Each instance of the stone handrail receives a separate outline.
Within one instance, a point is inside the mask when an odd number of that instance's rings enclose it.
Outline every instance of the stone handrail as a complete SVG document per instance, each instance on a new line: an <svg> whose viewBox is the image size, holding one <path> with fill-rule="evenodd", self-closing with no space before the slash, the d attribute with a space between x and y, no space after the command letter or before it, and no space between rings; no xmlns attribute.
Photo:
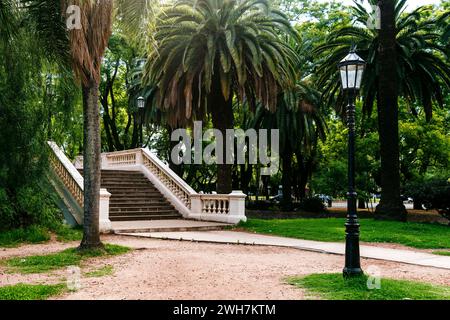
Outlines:
<svg viewBox="0 0 450 320"><path fill-rule="evenodd" d="M83 185L84 183L83 178L76 168L72 164L61 149L54 142L50 141L48 143L52 152L51 153L49 158L51 167L64 185L73 197L82 208L83 206Z"/></svg>
<svg viewBox="0 0 450 320"><path fill-rule="evenodd" d="M51 151L49 158L51 168L59 181L69 193L76 203L76 205L71 205L67 198L65 204L71 207L70 212L77 224L83 224L84 192L84 181L83 177L77 169L71 162L54 141L47 141ZM105 232L111 230L111 223L109 219L109 199L111 195L106 189L102 188L100 190L100 215L99 219L100 231ZM60 192L61 198L66 198L63 191L56 187Z"/></svg>

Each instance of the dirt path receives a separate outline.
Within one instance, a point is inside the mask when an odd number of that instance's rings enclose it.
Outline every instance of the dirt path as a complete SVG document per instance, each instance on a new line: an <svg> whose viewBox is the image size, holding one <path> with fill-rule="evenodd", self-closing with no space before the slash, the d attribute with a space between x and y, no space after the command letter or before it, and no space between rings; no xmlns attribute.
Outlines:
<svg viewBox="0 0 450 320"><path fill-rule="evenodd" d="M286 277L324 272L341 272L343 264L343 257L339 256L274 247L232 245L144 239L130 237L104 236L104 242L114 243L129 246L137 249L127 254L107 259L96 259L82 266L83 271L96 269L106 265L113 265L115 274L102 277L81 279L82 287L79 291L65 294L57 299L301 299L306 297L304 292L285 283ZM362 263L365 270L370 266L377 266L383 277L431 282L437 284L450 285L450 272L446 270L364 259ZM52 282L64 278L66 271L59 271L52 275L23 275L7 274L0 268L0 286L20 282ZM0 259L23 252L21 248L26 249L26 254L34 254L38 253L55 251L75 244L49 243L51 244L28 246L0 251Z"/></svg>

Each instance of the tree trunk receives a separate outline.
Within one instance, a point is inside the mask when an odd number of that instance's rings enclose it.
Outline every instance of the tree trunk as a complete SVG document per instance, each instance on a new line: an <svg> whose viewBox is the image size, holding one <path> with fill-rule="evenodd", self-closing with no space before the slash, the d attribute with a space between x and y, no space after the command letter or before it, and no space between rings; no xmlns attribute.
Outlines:
<svg viewBox="0 0 450 320"><path fill-rule="evenodd" d="M366 205L365 200L366 199L360 198L358 200L358 209L366 209Z"/></svg>
<svg viewBox="0 0 450 320"><path fill-rule="evenodd" d="M379 65L378 112L380 147L381 167L381 186L382 190L380 203L376 209L376 218L381 219L406 221L406 210L400 198L399 148L398 117L398 94L396 64L396 45L395 4L395 0L381 0L377 3L380 7L381 17L381 29L379 33Z"/></svg>
<svg viewBox="0 0 450 320"><path fill-rule="evenodd" d="M88 249L102 247L102 244L100 240L99 225L100 193L101 167L101 160L100 153L101 149L100 126L100 121L98 101L98 84L95 80L91 79L88 84L82 86L83 100L84 124L83 172L84 178L84 205L83 238L80 245L80 249Z"/></svg>
<svg viewBox="0 0 450 320"><path fill-rule="evenodd" d="M232 192L232 164L226 164L226 156L227 152L226 143L226 129L233 129L233 119L232 100L231 96L227 101L223 96L220 86L220 79L216 76L215 85L209 103L209 107L212 117L213 126L221 132L223 137L223 164L217 164L217 181L216 192L219 194L228 194Z"/></svg>
<svg viewBox="0 0 450 320"><path fill-rule="evenodd" d="M169 168L177 174L178 176L182 177L182 169L181 164L176 164L173 162L171 157L169 153ZM178 145L179 141L172 141L171 138L172 132L178 128L173 129L168 125L167 124L166 129L168 133L170 142L169 143L170 148L169 151L170 152ZM189 152L189 150L186 151Z"/></svg>
<svg viewBox="0 0 450 320"><path fill-rule="evenodd" d="M282 185L283 191L282 204L283 210L288 211L292 210L292 193L291 189L292 185L292 152L287 145L282 157Z"/></svg>

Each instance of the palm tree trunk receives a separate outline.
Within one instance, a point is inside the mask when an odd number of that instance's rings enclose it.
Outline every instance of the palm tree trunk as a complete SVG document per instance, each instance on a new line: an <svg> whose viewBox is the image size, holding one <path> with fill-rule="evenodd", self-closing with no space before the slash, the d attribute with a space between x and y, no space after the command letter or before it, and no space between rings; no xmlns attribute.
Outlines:
<svg viewBox="0 0 450 320"><path fill-rule="evenodd" d="M101 169L101 160L100 153L101 149L100 126L100 121L98 101L98 83L92 78L88 83L82 85L84 121L84 155L83 162L84 184L84 215L83 230L84 228L83 238L80 245L80 249L88 249L102 247L102 244L100 240L99 227L100 191Z"/></svg>
<svg viewBox="0 0 450 320"><path fill-rule="evenodd" d="M381 17L381 29L379 33L379 78L378 113L380 145L381 167L381 186L382 190L380 203L376 209L376 215L377 219L399 220L403 221L406 220L406 210L400 199L399 147L398 118L398 96L396 58L396 45L395 4L395 0L381 0L377 3L380 7Z"/></svg>
<svg viewBox="0 0 450 320"><path fill-rule="evenodd" d="M292 210L292 190L291 192L292 184L292 153L291 148L287 146L282 156L282 187L283 193L282 204L283 210L288 211Z"/></svg>
<svg viewBox="0 0 450 320"><path fill-rule="evenodd" d="M227 101L223 96L220 86L220 81L211 94L210 105L209 107L211 112L212 120L215 129L219 129L223 137L223 164L217 164L217 179L216 192L219 194L228 194L232 192L232 164L226 164L226 156L227 152L226 147L226 129L233 129L233 121L232 98L230 97ZM216 77L218 82L221 80Z"/></svg>

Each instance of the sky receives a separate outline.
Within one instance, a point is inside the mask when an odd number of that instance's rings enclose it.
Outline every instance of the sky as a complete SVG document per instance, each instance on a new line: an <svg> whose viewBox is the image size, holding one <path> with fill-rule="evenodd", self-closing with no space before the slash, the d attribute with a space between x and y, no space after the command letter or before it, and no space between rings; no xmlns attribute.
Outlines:
<svg viewBox="0 0 450 320"><path fill-rule="evenodd" d="M408 0L407 2L409 11L410 10L413 10L418 7L422 5L435 4L437 4L441 2L440 0ZM352 5L354 1L350 0L342 0L341 2L345 3L343 4ZM325 2L328 0L317 0L320 2Z"/></svg>

